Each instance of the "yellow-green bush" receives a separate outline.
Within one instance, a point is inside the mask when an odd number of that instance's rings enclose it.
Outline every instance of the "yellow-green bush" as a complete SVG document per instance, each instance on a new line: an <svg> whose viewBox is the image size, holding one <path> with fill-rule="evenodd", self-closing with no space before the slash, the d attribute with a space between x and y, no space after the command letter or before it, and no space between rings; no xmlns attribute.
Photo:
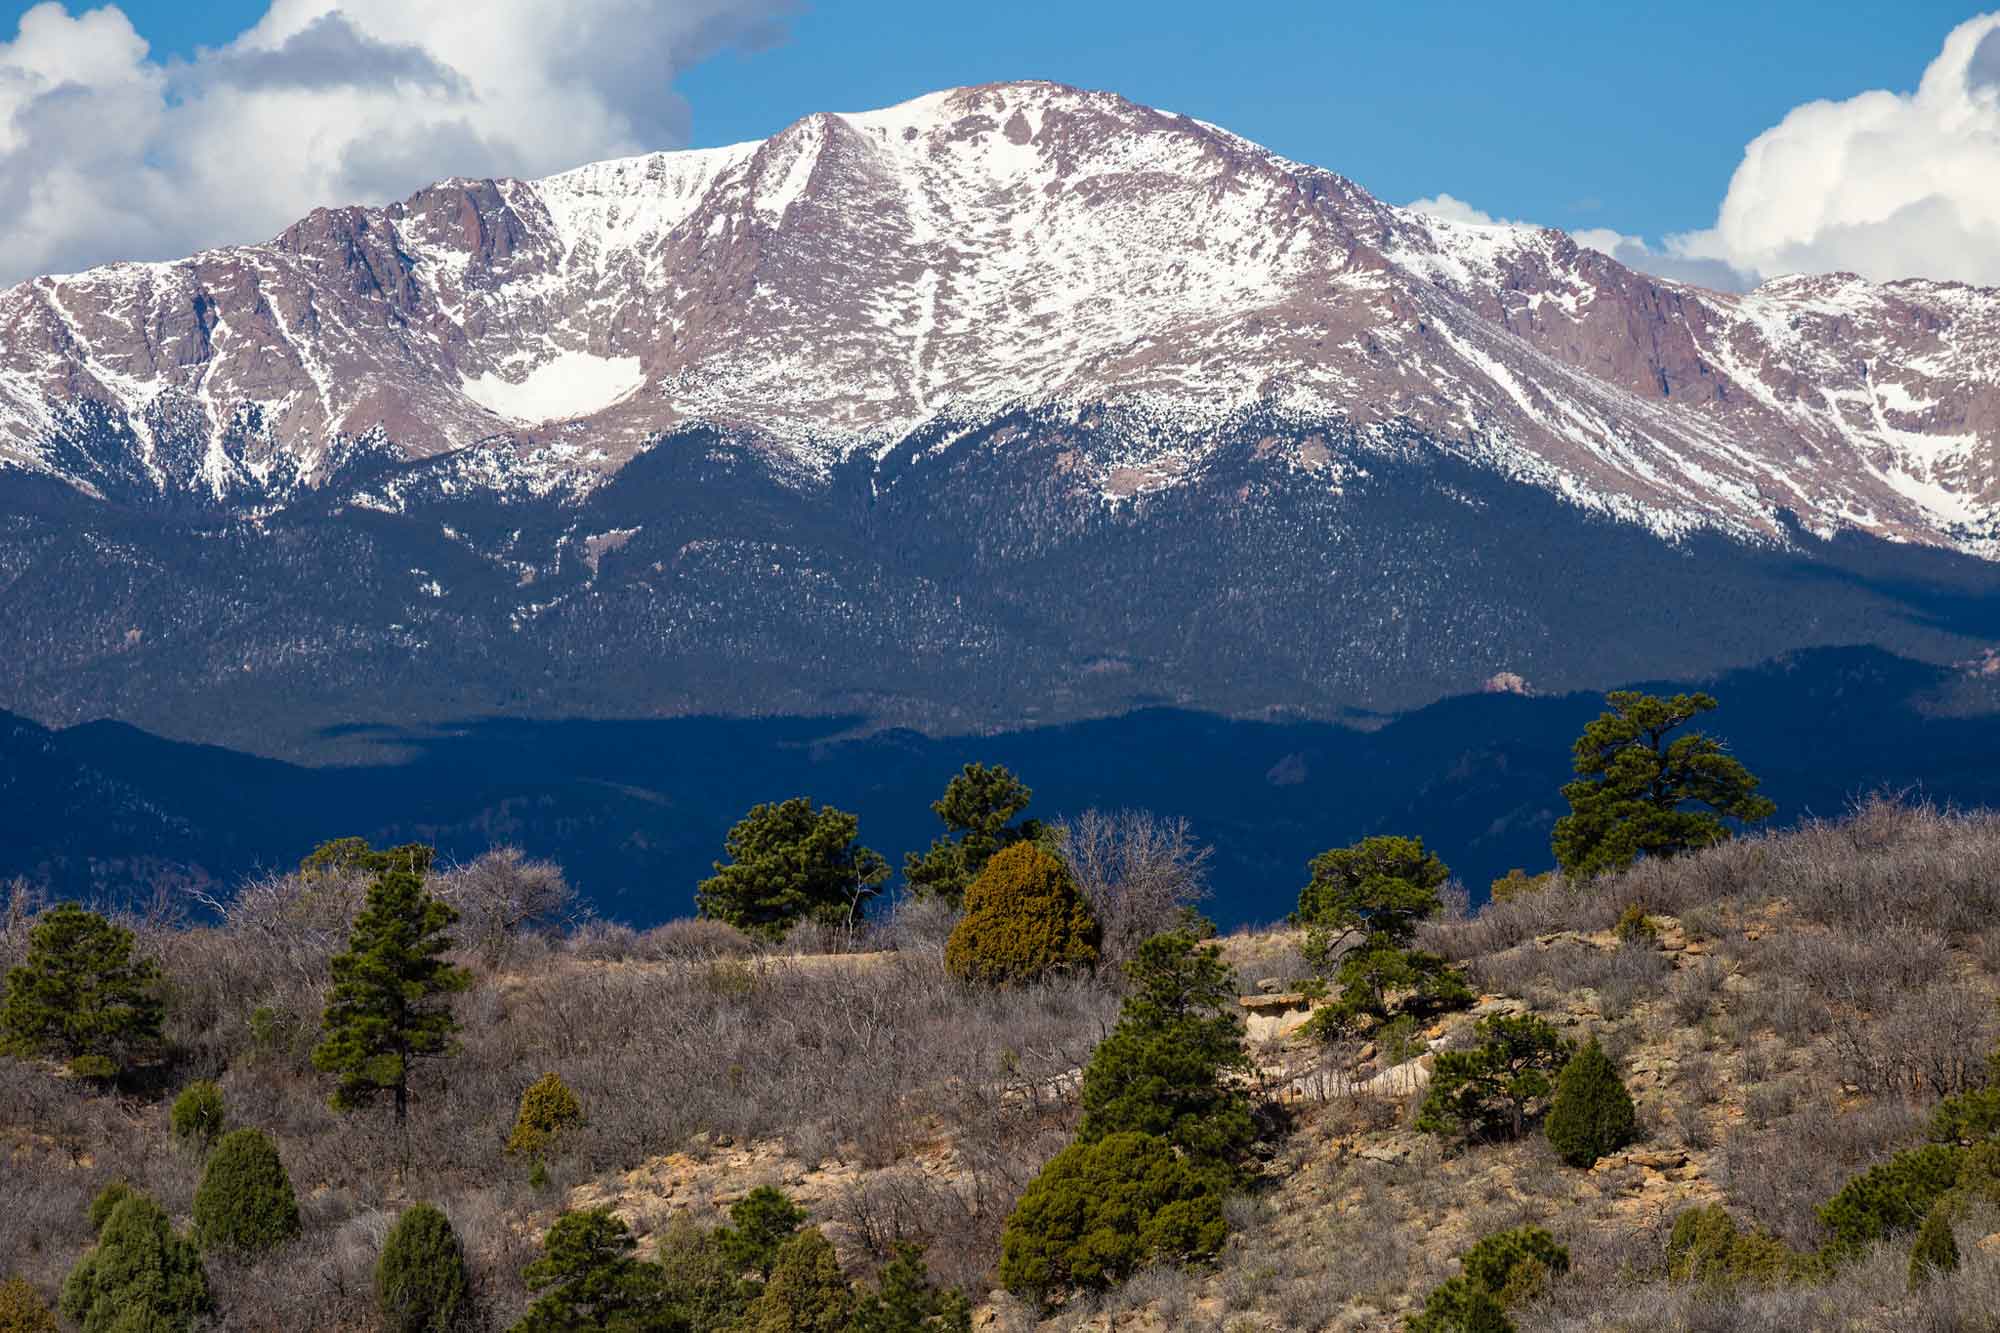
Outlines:
<svg viewBox="0 0 2000 1333"><path fill-rule="evenodd" d="M1093 968L1098 958L1099 926L1065 864L1034 843L1021 842L994 854L965 894L966 913L947 941L945 964L951 974L964 980L1001 984L1030 981L1055 970Z"/></svg>
<svg viewBox="0 0 2000 1333"><path fill-rule="evenodd" d="M1548 887L1553 877L1552 872L1543 872L1531 876L1519 867L1509 870L1507 875L1494 879L1490 886L1490 899L1496 903L1504 903L1542 891Z"/></svg>
<svg viewBox="0 0 2000 1333"><path fill-rule="evenodd" d="M524 1090L514 1127L505 1146L509 1154L541 1155L546 1152L562 1132L584 1119L580 1101L557 1074L550 1072Z"/></svg>
<svg viewBox="0 0 2000 1333"><path fill-rule="evenodd" d="M1720 1204L1685 1209L1675 1218L1667 1246L1668 1273L1674 1280L1724 1288L1740 1283L1763 1286L1812 1280L1823 1274L1817 1257L1791 1250L1782 1240L1763 1231L1743 1231Z"/></svg>
<svg viewBox="0 0 2000 1333"><path fill-rule="evenodd" d="M12 1278L0 1283L0 1333L58 1333L59 1326L53 1313L31 1284L21 1278Z"/></svg>

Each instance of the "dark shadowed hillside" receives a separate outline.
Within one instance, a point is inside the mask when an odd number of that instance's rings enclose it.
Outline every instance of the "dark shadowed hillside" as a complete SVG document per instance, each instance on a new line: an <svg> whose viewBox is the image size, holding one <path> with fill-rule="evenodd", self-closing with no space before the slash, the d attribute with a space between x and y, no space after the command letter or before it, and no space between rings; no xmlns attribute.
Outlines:
<svg viewBox="0 0 2000 1333"><path fill-rule="evenodd" d="M317 842L342 834L434 841L448 857L468 858L500 842L558 860L605 914L644 924L684 914L730 823L754 802L804 794L860 813L863 839L896 860L937 832L927 808L953 770L970 759L1005 763L1029 780L1043 815L1128 805L1188 816L1216 849L1214 914L1226 923L1275 919L1291 908L1307 858L1322 848L1386 829L1422 833L1476 893L1511 866L1543 867L1573 738L1602 704L1596 694L1543 698L1490 694L1451 699L1365 730L1317 723L1256 723L1170 710L988 736L933 739L900 730L851 738L845 719L682 719L652 722L482 720L428 732L353 728L344 743L380 754L377 763L315 769L159 739L118 723L95 723L50 733L17 720L8 731L5 871L45 878L71 893L127 895L164 865L220 880L291 863ZM1809 652L1707 683L1724 705L1709 721L1762 778L1783 819L1836 812L1875 787L1918 788L1940 801L2000 802L2000 726L1981 679L1856 648Z"/></svg>

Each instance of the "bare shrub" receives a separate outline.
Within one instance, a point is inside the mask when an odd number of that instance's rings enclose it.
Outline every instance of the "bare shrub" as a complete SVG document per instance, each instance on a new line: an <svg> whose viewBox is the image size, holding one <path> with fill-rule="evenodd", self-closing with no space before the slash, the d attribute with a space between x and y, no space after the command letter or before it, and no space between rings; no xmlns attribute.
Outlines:
<svg viewBox="0 0 2000 1333"><path fill-rule="evenodd" d="M1714 1005L1726 972L1722 964L1711 957L1704 957L1675 976L1669 991L1669 1005L1676 1021L1687 1027L1694 1027L1705 1019Z"/></svg>
<svg viewBox="0 0 2000 1333"><path fill-rule="evenodd" d="M1674 971L1672 961L1648 940L1635 940L1608 951L1576 939L1559 939L1544 948L1530 945L1513 948L1499 955L1474 959L1471 964L1472 979L1484 990L1528 999L1538 1008L1550 1008L1555 996L1543 1001L1542 988L1562 997L1581 990L1596 991L1602 1017L1616 1020L1629 1012L1634 1003L1662 991Z"/></svg>
<svg viewBox="0 0 2000 1333"><path fill-rule="evenodd" d="M721 958L743 958L757 952L758 945L742 932L726 923L706 918L681 918L666 922L643 933L639 942L639 950L646 958L668 961L706 961Z"/></svg>
<svg viewBox="0 0 2000 1333"><path fill-rule="evenodd" d="M427 887L460 913L454 932L458 945L474 952L489 969L500 967L515 940L521 935L559 929L577 918L578 898L557 864L543 860L529 860L518 847L502 846L432 876Z"/></svg>
<svg viewBox="0 0 2000 1333"><path fill-rule="evenodd" d="M871 940L876 947L909 954L942 970L946 945L963 912L940 898L907 895L895 899L889 913L871 928Z"/></svg>
<svg viewBox="0 0 2000 1333"><path fill-rule="evenodd" d="M1922 1113L1899 1101L1874 1103L1844 1111L1823 1097L1806 1102L1788 1116L1772 1120L1767 1129L1739 1125L1722 1144L1720 1180L1731 1207L1798 1247L1815 1247L1824 1236L1815 1208L1855 1175L1915 1141L1921 1135Z"/></svg>
<svg viewBox="0 0 2000 1333"><path fill-rule="evenodd" d="M641 934L631 927L590 917L579 923L564 939L564 951L574 957L585 961L608 962L644 960L646 956Z"/></svg>
<svg viewBox="0 0 2000 1333"><path fill-rule="evenodd" d="M1928 1101L1965 1091L1985 1083L1987 1053L1992 1049L1995 1024L1994 1004L1988 995L1956 981L1947 981L1901 992L1880 1021L1858 1012L1843 1012L1833 1024L1832 1040L1844 1080L1870 1093L1895 1093Z"/></svg>
<svg viewBox="0 0 2000 1333"><path fill-rule="evenodd" d="M1976 936L2000 913L2000 813L1952 811L1877 794L1860 802L1845 820L1809 820L1790 830L1758 832L1709 849L1666 860L1643 860L1620 874L1578 884L1556 876L1545 890L1487 906L1465 923L1434 922L1425 930L1426 945L1459 960L1492 954L1555 930L1595 931L1608 927L1628 902L1681 917L1696 913L1690 932L1717 936L1725 908L1784 900L1810 922L1846 928L1865 938L1888 938L1888 932L1924 929L1952 938Z"/></svg>
<svg viewBox="0 0 2000 1333"><path fill-rule="evenodd" d="M1948 968L1947 940L1937 931L1897 921L1866 932L1843 926L1820 929L1796 929L1779 932L1746 953L1746 964L1754 974L1789 978L1803 983L1815 996L1830 1002L1868 1010L1901 993L1928 985Z"/></svg>
<svg viewBox="0 0 2000 1333"><path fill-rule="evenodd" d="M331 958L345 947L351 921L364 903L370 879L357 872L305 874L292 872L262 876L245 882L228 900L207 900L231 936L242 946L253 948L301 978L316 980L325 975Z"/></svg>
<svg viewBox="0 0 2000 1333"><path fill-rule="evenodd" d="M1766 978L1756 986L1735 997L1731 1003L1744 1031L1769 1030L1789 1045L1801 1047L1833 1024L1833 1013L1828 1003L1803 982L1790 978Z"/></svg>
<svg viewBox="0 0 2000 1333"><path fill-rule="evenodd" d="M1067 863L1103 931L1099 954L1104 964L1115 969L1131 958L1146 939L1176 925L1183 911L1204 901L1210 894L1207 879L1213 849L1196 840L1189 820L1130 809L1108 812L1091 809L1072 819L1057 820L1051 827L1058 855Z"/></svg>

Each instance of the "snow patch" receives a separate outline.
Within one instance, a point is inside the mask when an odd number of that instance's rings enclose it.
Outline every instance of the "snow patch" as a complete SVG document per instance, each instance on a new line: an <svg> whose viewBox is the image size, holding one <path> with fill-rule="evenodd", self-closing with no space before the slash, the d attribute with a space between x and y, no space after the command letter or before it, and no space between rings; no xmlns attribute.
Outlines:
<svg viewBox="0 0 2000 1333"><path fill-rule="evenodd" d="M529 371L516 382L491 372L463 383L462 395L492 412L517 423L530 425L591 415L617 404L638 390L645 380L639 357L603 357L583 352L565 351Z"/></svg>

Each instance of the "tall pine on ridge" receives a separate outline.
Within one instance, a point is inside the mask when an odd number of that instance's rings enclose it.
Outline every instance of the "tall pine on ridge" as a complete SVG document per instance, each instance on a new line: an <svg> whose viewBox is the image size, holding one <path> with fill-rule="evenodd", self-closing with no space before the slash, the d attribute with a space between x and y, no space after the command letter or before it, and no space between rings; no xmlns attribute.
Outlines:
<svg viewBox="0 0 2000 1333"><path fill-rule="evenodd" d="M392 1092L397 1122L406 1119L409 1073L413 1062L445 1053L457 1028L447 997L470 986L470 974L443 959L452 942L446 933L458 914L423 888L433 851L420 845L407 845L370 857L376 876L350 931L348 950L332 959L333 986L324 1017L324 1037L312 1054L315 1067L340 1079L332 1100L337 1109L347 1110L370 1104L381 1092Z"/></svg>

